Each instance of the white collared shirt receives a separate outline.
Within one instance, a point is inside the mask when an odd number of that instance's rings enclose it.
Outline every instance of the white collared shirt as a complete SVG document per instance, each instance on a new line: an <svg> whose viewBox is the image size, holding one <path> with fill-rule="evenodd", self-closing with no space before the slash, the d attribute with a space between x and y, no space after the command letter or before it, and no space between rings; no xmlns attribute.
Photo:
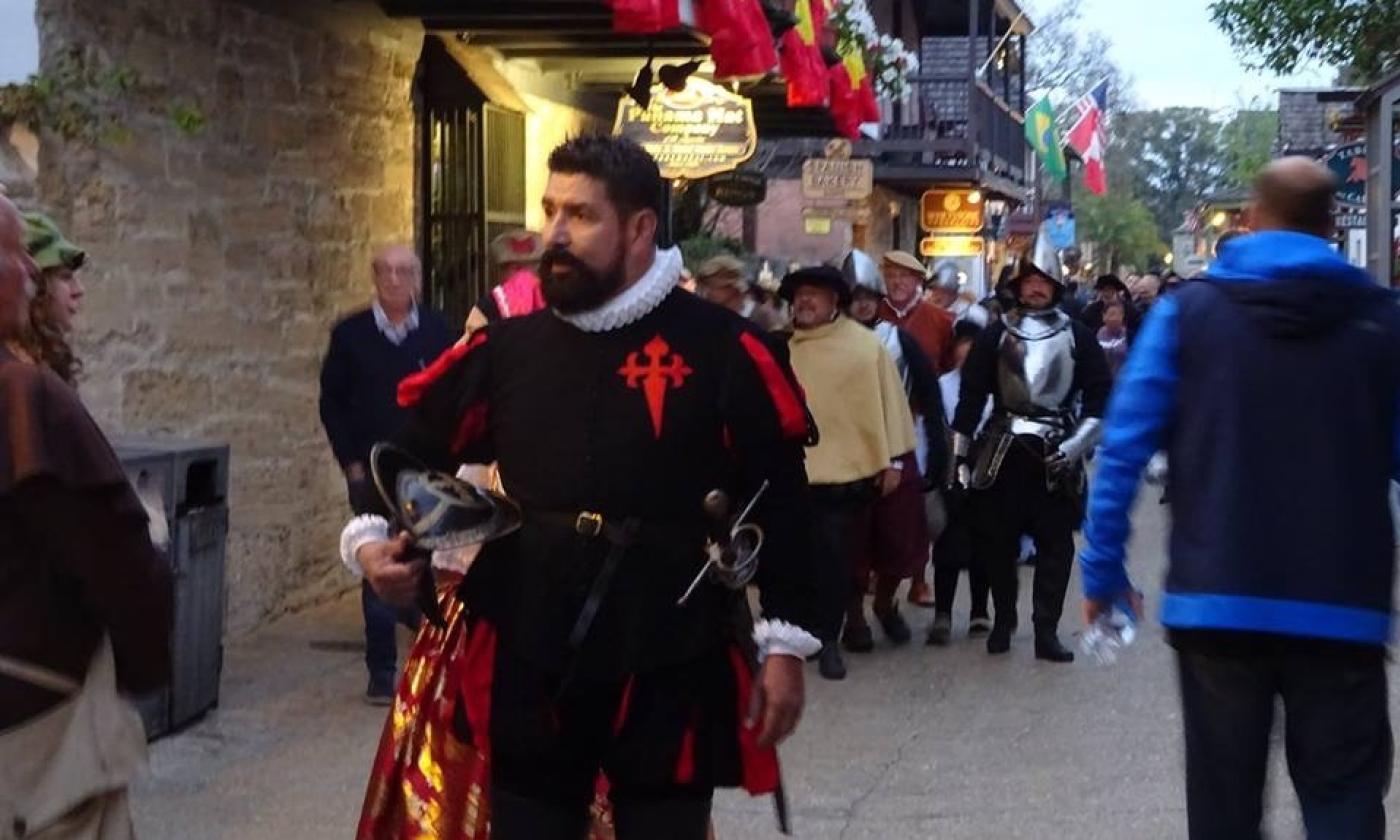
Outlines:
<svg viewBox="0 0 1400 840"><path fill-rule="evenodd" d="M395 325L390 319L377 298L372 301L372 311L376 326L386 339L396 346L401 345L406 339L410 333L418 328L419 322L418 308L415 304L407 317L401 324Z"/></svg>

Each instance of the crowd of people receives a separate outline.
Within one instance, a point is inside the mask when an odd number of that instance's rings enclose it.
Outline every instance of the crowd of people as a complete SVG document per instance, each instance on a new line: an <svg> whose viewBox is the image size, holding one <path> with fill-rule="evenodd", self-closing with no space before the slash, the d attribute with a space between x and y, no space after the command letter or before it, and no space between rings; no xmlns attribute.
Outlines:
<svg viewBox="0 0 1400 840"><path fill-rule="evenodd" d="M906 603L933 608L923 639L933 647L953 642L956 590L965 571L971 588L966 631L995 656L1012 648L1024 540L1034 545L1031 621L1036 659L1060 664L1075 658L1058 636L1079 526L1085 521L1085 620L1142 605L1123 568L1129 509L1146 463L1165 449L1180 496L1162 614L1181 666L1191 837L1257 837L1273 698L1281 695L1289 721L1288 756L1309 830L1319 836L1382 837L1391 751L1384 666L1393 579L1393 538L1386 508L1400 401L1400 308L1329 248L1331 176L1314 163L1290 158L1267 167L1256 186L1255 233L1230 247L1201 283L1129 272L1084 284L1022 259L1008 267L990 298L972 298L950 265L929 269L911 253L850 250L826 264L792 267L771 292L743 260L723 254L696 265L688 294L679 249L657 247L663 184L654 161L632 142L585 135L550 155L543 232L511 231L491 243L500 281L456 331L420 303L421 269L410 247L388 246L374 255L371 305L335 326L321 377L321 415L355 515L341 535L341 559L362 581L369 701L393 704L372 769L358 837L707 838L715 787L774 795L780 826L788 819L776 747L796 729L804 703L804 659L831 681L847 676L845 656L875 649L872 617L890 646L913 640ZM140 502L72 387L81 368L68 339L83 298L83 254L46 216L23 215L0 193L0 616L8 629L0 654L0 760L7 768L0 817L20 835L122 840L132 836L126 786L145 753L141 720L123 699L168 679L172 580ZM419 496L401 508L372 473L371 448L390 440L422 476L459 475L476 490ZM431 529L469 503L479 537L470 548L428 553L402 527ZM1257 489L1239 480L1287 452L1301 481ZM399 679L395 623L421 628ZM1300 453L1293 444L1330 418L1346 428ZM1292 531L1256 527L1286 509ZM1093 494L1086 465L1099 453ZM1299 377L1326 393L1289 387Z"/></svg>

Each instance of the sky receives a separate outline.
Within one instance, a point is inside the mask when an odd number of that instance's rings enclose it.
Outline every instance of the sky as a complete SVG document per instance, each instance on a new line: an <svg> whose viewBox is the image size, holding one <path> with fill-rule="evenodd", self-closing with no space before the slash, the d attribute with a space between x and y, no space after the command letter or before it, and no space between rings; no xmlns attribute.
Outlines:
<svg viewBox="0 0 1400 840"><path fill-rule="evenodd" d="M1084 26L1102 32L1111 42L1111 58L1134 80L1133 88L1142 107L1152 109L1176 106L1195 106L1216 109L1233 109L1257 100L1268 107L1277 107L1277 90L1286 87L1329 87L1336 73L1331 68L1314 66L1287 77L1249 68L1236 54L1229 40L1209 17L1209 0L1025 0L1022 5L1034 23L1037 11L1043 12L1063 2L1078 2Z"/></svg>
<svg viewBox="0 0 1400 840"><path fill-rule="evenodd" d="M0 0L0 84L21 81L38 70L38 41L34 18L34 0Z"/></svg>

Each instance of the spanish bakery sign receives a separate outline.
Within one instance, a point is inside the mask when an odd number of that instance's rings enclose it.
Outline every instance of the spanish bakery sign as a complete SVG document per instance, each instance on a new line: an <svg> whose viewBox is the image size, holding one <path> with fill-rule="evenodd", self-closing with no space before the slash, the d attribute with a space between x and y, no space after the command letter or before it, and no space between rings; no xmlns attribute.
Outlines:
<svg viewBox="0 0 1400 840"><path fill-rule="evenodd" d="M691 77L681 91L672 91L660 85L653 88L649 107L643 108L628 96L619 101L613 134L634 140L655 158L664 178L698 179L734 169L752 156L756 148L757 134L750 100L703 79Z"/></svg>

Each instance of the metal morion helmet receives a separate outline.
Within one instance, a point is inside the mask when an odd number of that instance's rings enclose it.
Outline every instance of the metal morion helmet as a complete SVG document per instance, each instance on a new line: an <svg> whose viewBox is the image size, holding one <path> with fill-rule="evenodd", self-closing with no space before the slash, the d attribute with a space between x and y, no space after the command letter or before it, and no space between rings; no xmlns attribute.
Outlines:
<svg viewBox="0 0 1400 840"><path fill-rule="evenodd" d="M841 260L839 265L843 278L853 294L858 288L884 298L887 292L879 266L873 258L859 249L851 249Z"/></svg>
<svg viewBox="0 0 1400 840"><path fill-rule="evenodd" d="M960 272L956 265L950 262L943 262L937 266L930 281L930 287L957 293L961 290Z"/></svg>

